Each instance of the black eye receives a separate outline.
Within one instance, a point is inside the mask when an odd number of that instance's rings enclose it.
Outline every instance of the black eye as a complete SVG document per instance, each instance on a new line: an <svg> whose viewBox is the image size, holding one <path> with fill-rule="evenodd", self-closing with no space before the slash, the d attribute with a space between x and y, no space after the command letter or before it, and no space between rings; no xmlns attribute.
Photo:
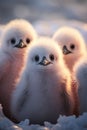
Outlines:
<svg viewBox="0 0 87 130"><path fill-rule="evenodd" d="M49 57L51 61L54 61L54 55L52 53Z"/></svg>
<svg viewBox="0 0 87 130"><path fill-rule="evenodd" d="M74 44L71 44L70 47L72 50L76 47L75 46Z"/></svg>
<svg viewBox="0 0 87 130"><path fill-rule="evenodd" d="M28 37L26 40L27 45L28 44L30 43L30 39Z"/></svg>
<svg viewBox="0 0 87 130"><path fill-rule="evenodd" d="M11 39L11 44L15 44L16 43L16 39L14 38Z"/></svg>
<svg viewBox="0 0 87 130"><path fill-rule="evenodd" d="M37 54L35 57L35 61L38 62L39 60L39 56Z"/></svg>

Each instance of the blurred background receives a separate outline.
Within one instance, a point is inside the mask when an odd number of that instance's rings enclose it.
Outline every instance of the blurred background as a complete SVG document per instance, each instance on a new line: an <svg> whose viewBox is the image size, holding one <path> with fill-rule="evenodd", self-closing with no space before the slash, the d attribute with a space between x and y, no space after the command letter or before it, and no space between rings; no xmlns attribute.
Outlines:
<svg viewBox="0 0 87 130"><path fill-rule="evenodd" d="M7 0L9 1L4 0L0 0L0 24L5 24L11 20L17 18L23 18L29 21L34 25L37 30L39 29L39 31L43 30L45 27L48 34L49 31L50 33L50 29L48 29L48 26L51 30L55 29L54 30L58 27L58 23L62 23L60 22L67 23L69 21L77 21L87 23L87 0ZM42 25L43 25L43 29L42 30Z"/></svg>
<svg viewBox="0 0 87 130"><path fill-rule="evenodd" d="M23 18L27 19L32 22L39 20L57 20L55 19L60 20L67 19L74 20L72 19L79 20L85 22L87 22L87 0L7 0L9 1L4 0L0 0L0 23L5 23L11 20L11 19L18 18Z"/></svg>

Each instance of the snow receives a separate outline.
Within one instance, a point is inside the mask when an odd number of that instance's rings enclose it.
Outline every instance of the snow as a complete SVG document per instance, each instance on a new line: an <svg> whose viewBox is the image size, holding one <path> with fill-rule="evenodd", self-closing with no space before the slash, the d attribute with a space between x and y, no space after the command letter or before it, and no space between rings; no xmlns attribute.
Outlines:
<svg viewBox="0 0 87 130"><path fill-rule="evenodd" d="M63 116L59 115L61 116L59 117L56 124L52 124L49 122L44 122L44 125L42 126L38 124L36 125L30 124L30 121L27 119L26 118L23 122L22 120L19 124L16 124L11 121L6 117L5 116L3 113L3 111L1 105L0 106L0 130L87 130L87 113L85 113L82 115L80 115L77 119L74 115L72 116Z"/></svg>

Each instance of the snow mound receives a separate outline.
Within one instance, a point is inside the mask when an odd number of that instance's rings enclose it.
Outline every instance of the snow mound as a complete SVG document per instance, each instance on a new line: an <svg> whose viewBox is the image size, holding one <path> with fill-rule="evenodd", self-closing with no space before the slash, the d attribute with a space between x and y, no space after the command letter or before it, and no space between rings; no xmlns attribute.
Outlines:
<svg viewBox="0 0 87 130"><path fill-rule="evenodd" d="M11 121L6 117L5 116L3 113L1 104L0 107L0 130L87 130L87 113L85 113L82 115L80 115L77 119L74 115L72 116L63 116L59 115L61 116L59 117L56 124L52 124L49 122L44 122L44 126L41 126L37 124L38 125L36 125L31 124L30 126L30 121L27 119L23 121L22 121L18 124L16 124Z"/></svg>

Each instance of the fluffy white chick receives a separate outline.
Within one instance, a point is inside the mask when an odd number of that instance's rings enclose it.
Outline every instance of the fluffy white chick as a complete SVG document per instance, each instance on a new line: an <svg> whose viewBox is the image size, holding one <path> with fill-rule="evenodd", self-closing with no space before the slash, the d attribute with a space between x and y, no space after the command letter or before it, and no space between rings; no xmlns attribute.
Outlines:
<svg viewBox="0 0 87 130"><path fill-rule="evenodd" d="M73 114L74 108L76 109L75 105L76 100L74 99L74 95L72 90L71 79L70 73L66 66L65 66L61 49L60 48L55 41L50 38L43 38L45 37L37 39L30 47L29 50L27 63L23 73L21 79L18 84L12 95L12 102L11 108L13 115L14 116L16 120L20 121L25 119L28 118L30 119L31 123L37 123L41 124L45 121L49 121L53 123L55 123L56 122L59 115L61 114L70 115L68 114Z"/></svg>
<svg viewBox="0 0 87 130"><path fill-rule="evenodd" d="M78 64L78 67L77 65L75 69L75 73L78 83L78 92L80 104L80 114L83 114L83 112L87 112L87 56L82 62Z"/></svg>
<svg viewBox="0 0 87 130"><path fill-rule="evenodd" d="M7 117L11 118L10 111L10 106L11 94L16 85L18 77L20 76L22 70L25 63L26 58L27 48L31 43L35 38L36 40L37 34L31 24L25 20L20 19L18 20L14 20L8 23L4 29L4 31L1 39L0 56L1 57L0 60L0 103L2 104L4 113Z"/></svg>
<svg viewBox="0 0 87 130"><path fill-rule="evenodd" d="M64 26L65 27L61 27L54 33L53 38L53 39L57 41L61 48L63 53L65 62L72 73L74 70L74 68L76 64L77 63L81 60L82 60L85 55L86 50L86 46L84 40L82 36L78 30L72 27Z"/></svg>

